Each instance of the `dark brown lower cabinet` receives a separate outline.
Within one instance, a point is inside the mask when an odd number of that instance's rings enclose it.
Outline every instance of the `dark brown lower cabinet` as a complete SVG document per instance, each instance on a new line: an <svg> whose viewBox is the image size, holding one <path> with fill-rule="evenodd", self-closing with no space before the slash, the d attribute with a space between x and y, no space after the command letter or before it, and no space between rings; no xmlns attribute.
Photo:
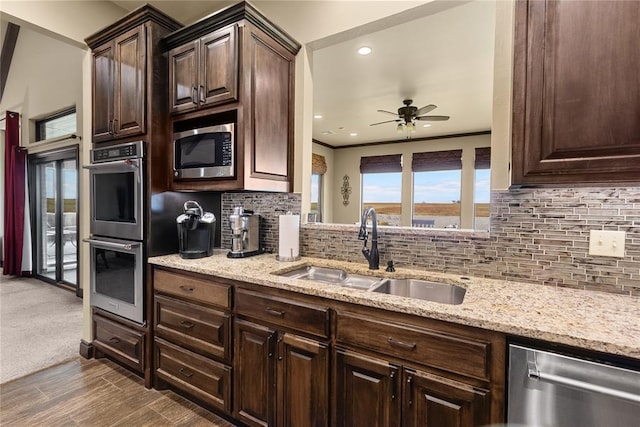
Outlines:
<svg viewBox="0 0 640 427"><path fill-rule="evenodd" d="M408 369L404 369L403 376L404 389L403 394L403 425L410 427L422 427L477 426L489 424L489 408L488 391L481 389L456 381L428 373Z"/></svg>
<svg viewBox="0 0 640 427"><path fill-rule="evenodd" d="M489 406L488 391L480 389L451 379L393 364L386 360L339 348L336 353L336 413L335 426L364 426L453 427L485 425L489 423Z"/></svg>
<svg viewBox="0 0 640 427"><path fill-rule="evenodd" d="M236 319L234 332L236 341L235 357L236 381L236 417L245 424L252 426L328 426L328 372L329 350L326 344L289 333L279 331L247 320Z"/></svg>
<svg viewBox="0 0 640 427"><path fill-rule="evenodd" d="M227 412L231 412L231 368L227 366L156 337L155 341L156 367L156 375L158 379L163 380L208 404Z"/></svg>
<svg viewBox="0 0 640 427"><path fill-rule="evenodd" d="M334 400L336 408L336 418L334 422L336 426L365 426L372 427L401 426L401 403L399 381L400 368L384 360L368 356L347 350L337 349L336 354L336 396Z"/></svg>
<svg viewBox="0 0 640 427"><path fill-rule="evenodd" d="M278 349L278 387L279 391L278 425L289 427L302 426L327 426L329 418L328 397L328 385L329 350L326 344L291 334L285 333L279 338Z"/></svg>
<svg viewBox="0 0 640 427"><path fill-rule="evenodd" d="M269 328L250 322L237 319L235 323L234 331L236 347L235 351L236 381L235 405L236 417L241 421L252 426L269 426L274 424L275 414L275 392L276 388L275 375L275 368L276 332Z"/></svg>

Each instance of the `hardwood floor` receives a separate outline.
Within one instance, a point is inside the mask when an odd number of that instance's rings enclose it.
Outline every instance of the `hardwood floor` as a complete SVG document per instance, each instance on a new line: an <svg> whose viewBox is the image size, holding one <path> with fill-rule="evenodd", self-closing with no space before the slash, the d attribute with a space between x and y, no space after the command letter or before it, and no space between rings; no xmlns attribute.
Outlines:
<svg viewBox="0 0 640 427"><path fill-rule="evenodd" d="M220 418L169 390L149 390L144 388L142 380L125 369L106 359L95 359L87 360L80 357L72 361L64 363L4 384L0 388L0 423L3 427L16 426L125 426L129 427L142 426L203 426L232 427L232 424Z"/></svg>

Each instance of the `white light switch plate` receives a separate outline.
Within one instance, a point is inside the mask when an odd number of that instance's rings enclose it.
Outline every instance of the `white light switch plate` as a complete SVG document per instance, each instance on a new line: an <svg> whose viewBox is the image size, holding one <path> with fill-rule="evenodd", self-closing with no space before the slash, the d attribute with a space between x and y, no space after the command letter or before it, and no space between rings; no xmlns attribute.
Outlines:
<svg viewBox="0 0 640 427"><path fill-rule="evenodd" d="M589 249L589 254L592 255L619 257L624 257L625 249L625 243L626 233L623 231L590 230Z"/></svg>

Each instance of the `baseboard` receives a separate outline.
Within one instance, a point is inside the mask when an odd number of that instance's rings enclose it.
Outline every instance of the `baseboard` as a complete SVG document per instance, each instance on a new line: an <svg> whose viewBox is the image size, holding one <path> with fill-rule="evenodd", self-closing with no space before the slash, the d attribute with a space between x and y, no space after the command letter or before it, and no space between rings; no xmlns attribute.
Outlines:
<svg viewBox="0 0 640 427"><path fill-rule="evenodd" d="M82 357L86 359L90 359L94 357L94 353L95 349L92 343L87 342L81 339L80 345L79 352Z"/></svg>

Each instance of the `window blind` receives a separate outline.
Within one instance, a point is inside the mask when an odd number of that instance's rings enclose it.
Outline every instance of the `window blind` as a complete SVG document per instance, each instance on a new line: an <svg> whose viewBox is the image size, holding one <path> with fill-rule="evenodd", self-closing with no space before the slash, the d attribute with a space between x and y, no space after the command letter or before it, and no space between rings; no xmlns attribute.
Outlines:
<svg viewBox="0 0 640 427"><path fill-rule="evenodd" d="M402 171L402 154L395 154L393 155L369 156L361 157L360 168L360 173L377 173L398 172Z"/></svg>
<svg viewBox="0 0 640 427"><path fill-rule="evenodd" d="M417 153L413 153L412 162L412 171L415 172L437 171L446 170L455 170L463 168L461 158L462 154L462 150L449 150L447 151L423 152Z"/></svg>
<svg viewBox="0 0 640 427"><path fill-rule="evenodd" d="M312 154L312 173L315 174L325 174L327 171L327 167L326 160L324 156L313 153Z"/></svg>
<svg viewBox="0 0 640 427"><path fill-rule="evenodd" d="M475 169L490 169L490 165L491 149L490 147L485 147L481 148L475 148Z"/></svg>

